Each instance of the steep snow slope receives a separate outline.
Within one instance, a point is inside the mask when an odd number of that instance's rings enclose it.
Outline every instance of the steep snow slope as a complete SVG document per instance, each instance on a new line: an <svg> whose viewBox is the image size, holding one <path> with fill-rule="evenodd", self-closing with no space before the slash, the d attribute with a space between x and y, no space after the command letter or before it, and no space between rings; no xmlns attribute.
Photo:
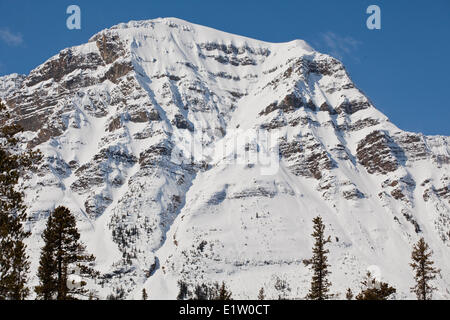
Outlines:
<svg viewBox="0 0 450 320"><path fill-rule="evenodd" d="M334 241L330 244L333 292L342 294L350 286L355 292L368 267L379 270L382 277L398 288L398 298L411 298L412 276L408 266L412 244L423 235L434 250L436 263L442 270L436 297L449 299L450 251L450 139L405 132L390 123L354 85L340 62L329 56L317 52L300 40L279 44L268 43L229 34L171 18L121 24L98 33L87 44L63 50L26 76L13 75L0 78L0 96L17 116L17 120L27 131L23 136L24 146L41 149L46 157L41 169L24 180L29 207L29 228L34 232L29 244L33 270L37 268L42 231L49 211L59 205L67 205L77 216L84 240L95 255L103 275L99 283L93 285L102 297L114 292L128 298L139 298L144 285L152 298L175 298L179 278L191 284L226 280L236 298L255 298L260 287L265 286L269 297L279 297L273 288L277 277L287 279L291 287L288 298L303 298L307 292L310 272L301 262L311 254L311 218L321 214Z"/></svg>

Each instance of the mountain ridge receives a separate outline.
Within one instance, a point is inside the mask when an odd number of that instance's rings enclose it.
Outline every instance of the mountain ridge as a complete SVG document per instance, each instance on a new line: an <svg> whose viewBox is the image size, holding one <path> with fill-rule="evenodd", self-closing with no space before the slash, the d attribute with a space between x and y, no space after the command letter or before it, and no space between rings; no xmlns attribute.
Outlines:
<svg viewBox="0 0 450 320"><path fill-rule="evenodd" d="M199 281L227 281L236 297L255 298L260 287L265 286L269 295L277 296L273 288L276 276L285 277L291 285L290 297L304 297L308 288L309 270L300 262L309 256L312 217L321 213L334 240L331 245L332 289L343 294L349 286L356 292L368 266L378 266L383 277L399 288L398 298L409 298L412 276L408 278L409 249L419 236L425 236L436 253L443 275L438 281L439 297L448 298L448 269L450 230L449 137L429 136L402 131L389 121L353 83L340 61L315 51L302 40L273 44L221 32L173 18L165 18L117 25L99 32L85 44L63 50L25 76L13 75L0 78L0 94L26 131L22 136L24 146L41 149L46 157L43 166L24 180L30 217L29 227L34 234L29 243L32 267L36 269L42 228L48 211L58 205L66 205L76 214L88 247L98 256L98 266L104 274L99 291L103 297L114 291L128 298L138 298L144 285L152 298L175 298L179 278L193 284ZM277 157L274 174L265 175L266 166L244 152L257 155L266 152L270 161ZM238 138L247 136L240 154L225 147ZM271 142L260 141L258 131L267 134Z"/></svg>

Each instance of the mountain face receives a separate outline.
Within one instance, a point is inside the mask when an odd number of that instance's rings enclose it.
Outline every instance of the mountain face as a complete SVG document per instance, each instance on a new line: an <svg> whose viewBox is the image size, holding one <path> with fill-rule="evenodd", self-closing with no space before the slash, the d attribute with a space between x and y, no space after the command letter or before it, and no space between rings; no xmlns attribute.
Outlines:
<svg viewBox="0 0 450 320"><path fill-rule="evenodd" d="M232 291L234 298L256 299L260 287L265 287L268 299L279 297L273 286L278 279L286 280L291 288L285 292L288 298L303 298L308 291L311 272L302 262L311 256L312 217L322 215L332 239L330 254L332 292L343 298L347 287L359 293L361 279L369 267L397 289L397 299L413 298L409 290L414 280L409 265L412 244L423 236L434 251L435 264L443 271L436 281L436 298L450 299L450 138L405 132L390 122L353 83L341 62L327 55L316 52L303 41L273 44L229 34L172 18L119 24L97 34L86 44L64 50L24 76L16 74L0 78L0 98L5 101L15 119L25 130L21 137L24 148L39 148L46 157L38 171L29 174L22 182L29 208L28 228L34 233L28 243L34 274L37 268L42 233L49 212L59 205L67 206L76 214L84 242L97 259L97 267L102 273L101 279L92 285L102 298L112 293L131 299L139 298L144 285L151 298L174 299L178 292L177 281L181 279L189 283L225 281Z"/></svg>

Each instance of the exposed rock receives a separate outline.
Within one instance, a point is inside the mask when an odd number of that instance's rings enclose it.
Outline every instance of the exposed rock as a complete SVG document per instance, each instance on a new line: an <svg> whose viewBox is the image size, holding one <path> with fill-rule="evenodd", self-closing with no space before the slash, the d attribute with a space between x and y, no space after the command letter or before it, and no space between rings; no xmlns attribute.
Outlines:
<svg viewBox="0 0 450 320"><path fill-rule="evenodd" d="M141 153L139 159L139 163L141 167L154 166L160 164L160 161L166 157L168 157L171 155L173 147L165 143L159 143L159 144L151 146L145 151Z"/></svg>
<svg viewBox="0 0 450 320"><path fill-rule="evenodd" d="M105 210L109 207L113 200L110 196L102 194L95 194L93 195L88 197L84 205L85 205L86 213L93 219L95 219L102 215Z"/></svg>
<svg viewBox="0 0 450 320"><path fill-rule="evenodd" d="M311 126L320 127L320 123L314 120L309 117L297 117L292 119L288 121L289 126L294 127L299 126L297 125L307 126Z"/></svg>
<svg viewBox="0 0 450 320"><path fill-rule="evenodd" d="M402 148L410 161L426 159L429 155L429 151L423 138L420 134L403 133L403 134L393 136L395 142Z"/></svg>
<svg viewBox="0 0 450 320"><path fill-rule="evenodd" d="M331 115L335 115L338 113L326 102L325 102L320 106L319 110L322 111L330 113Z"/></svg>
<svg viewBox="0 0 450 320"><path fill-rule="evenodd" d="M124 48L122 43L118 35L108 33L104 33L98 35L91 40L95 41L98 48L100 52L102 59L108 64L112 63L117 60L120 56L124 55Z"/></svg>
<svg viewBox="0 0 450 320"><path fill-rule="evenodd" d="M406 220L412 224L414 226L416 234L418 234L422 232L422 231L419 224L418 223L411 214L406 211L403 211L402 213Z"/></svg>
<svg viewBox="0 0 450 320"><path fill-rule="evenodd" d="M307 67L307 68L310 73L314 73L326 76L330 76L340 71L344 71L345 70L342 64L337 60L333 58L328 58L315 61L313 61L305 60Z"/></svg>
<svg viewBox="0 0 450 320"><path fill-rule="evenodd" d="M278 118L278 117L273 119L269 122L266 122L260 125L260 128L264 130L272 130L285 127L287 124L286 120L283 118Z"/></svg>
<svg viewBox="0 0 450 320"><path fill-rule="evenodd" d="M385 132L379 131L374 131L361 141L359 142L357 150L357 157L359 161L367 170L371 174L377 173L384 174L397 170L399 163L392 148L392 140Z"/></svg>
<svg viewBox="0 0 450 320"><path fill-rule="evenodd" d="M104 79L107 79L114 83L116 83L119 78L123 77L133 70L133 66L130 62L122 63L121 63L115 62L106 73Z"/></svg>
<svg viewBox="0 0 450 320"><path fill-rule="evenodd" d="M359 190L356 188L352 188L354 189L343 191L342 196L347 200L354 200L361 199L365 197L363 193Z"/></svg>
<svg viewBox="0 0 450 320"><path fill-rule="evenodd" d="M288 95L279 103L273 103L271 104L263 110L260 114L260 116L265 115L267 115L277 110L281 110L285 113L293 112L302 107L305 105L302 99L298 97L295 93L293 93Z"/></svg>
<svg viewBox="0 0 450 320"><path fill-rule="evenodd" d="M334 156L332 157L341 160L349 160L351 156L351 154L347 149L346 147L340 144L339 144L334 147L330 149L330 153Z"/></svg>
<svg viewBox="0 0 450 320"><path fill-rule="evenodd" d="M390 195L396 200L401 200L408 204L412 204L414 200L414 191L416 187L416 182L408 174L400 178L391 178L384 181L382 185L383 190L390 191Z"/></svg>
<svg viewBox="0 0 450 320"><path fill-rule="evenodd" d="M137 161L136 157L119 148L111 147L110 148L104 149L97 153L89 163L83 165L76 170L75 175L79 178L71 185L71 189L76 192L82 194L90 191L94 187L102 185L110 180L111 184L114 181L118 181L115 176L110 175L114 171L113 166L120 171L122 165L125 168L133 166Z"/></svg>
<svg viewBox="0 0 450 320"><path fill-rule="evenodd" d="M222 52L228 55L249 54L257 55L261 55L266 57L270 55L270 50L266 49L256 49L245 46L237 47L231 44L228 45L215 43L213 42L208 42L206 43L202 43L198 45L199 48L208 51L212 51L217 50Z"/></svg>
<svg viewBox="0 0 450 320"><path fill-rule="evenodd" d="M311 136L308 136L303 139L297 141L293 141L289 143L285 141L281 141L279 151L280 149L280 154L287 162L291 171L296 175L308 177L312 177L318 180L322 179L322 170L330 170L335 167L334 163L326 151L322 147L321 145L316 142L315 138Z"/></svg>
<svg viewBox="0 0 450 320"><path fill-rule="evenodd" d="M394 189L391 193L392 196L397 200L404 199L405 197L405 196L400 189Z"/></svg>
<svg viewBox="0 0 450 320"><path fill-rule="evenodd" d="M100 56L95 53L88 53L84 55L74 55L71 49L62 50L59 55L51 59L40 67L32 71L25 81L24 83L29 87L33 86L41 82L51 79L58 82L65 76L76 70L95 70L103 64Z"/></svg>
<svg viewBox="0 0 450 320"><path fill-rule="evenodd" d="M240 192L235 193L230 196L230 199L237 199L253 197L266 197L273 198L276 194L275 192L261 187L254 189L250 189L244 190Z"/></svg>
<svg viewBox="0 0 450 320"><path fill-rule="evenodd" d="M425 202L428 202L431 196L431 194L433 194L438 197L442 199L446 199L450 205L450 188L449 186L445 186L441 188L436 188L435 186L431 186L431 188L425 190L423 194L423 198Z"/></svg>
<svg viewBox="0 0 450 320"><path fill-rule="evenodd" d="M130 114L130 121L136 123L145 123L151 121L157 121L161 120L159 114L156 110L152 110L151 112L143 111L138 111Z"/></svg>
<svg viewBox="0 0 450 320"><path fill-rule="evenodd" d="M360 101L354 100L350 101L346 100L340 104L336 109L337 113L353 114L361 110L367 109L371 106L369 102L367 101Z"/></svg>
<svg viewBox="0 0 450 320"><path fill-rule="evenodd" d="M43 143L49 141L51 138L59 136L64 132L59 128L52 127L50 128L42 128L38 133L37 137L32 140L28 143L27 147L31 149Z"/></svg>
<svg viewBox="0 0 450 320"><path fill-rule="evenodd" d="M338 126L338 129L342 131L346 131L351 132L358 131L366 128L375 126L379 124L380 122L378 119L368 118L364 119L362 119L350 124L346 123Z"/></svg>
<svg viewBox="0 0 450 320"><path fill-rule="evenodd" d="M185 119L183 115L179 114L178 113L172 121L172 124L176 126L179 129L184 129L188 130L192 132L194 131L194 128L192 124L186 119Z"/></svg>
<svg viewBox="0 0 450 320"><path fill-rule="evenodd" d="M121 117L116 117L110 122L108 126L108 130L109 132L113 132L121 128L122 126L122 121Z"/></svg>

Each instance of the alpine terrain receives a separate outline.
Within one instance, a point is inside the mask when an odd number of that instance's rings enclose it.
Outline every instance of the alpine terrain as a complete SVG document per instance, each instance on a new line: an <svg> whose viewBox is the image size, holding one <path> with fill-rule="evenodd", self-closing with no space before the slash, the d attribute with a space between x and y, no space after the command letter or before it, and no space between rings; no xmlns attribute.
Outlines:
<svg viewBox="0 0 450 320"><path fill-rule="evenodd" d="M100 278L89 284L102 299L112 294L128 299L140 299L144 287L150 299L173 299L177 297L179 279L191 285L224 281L235 299L256 299L260 288L264 287L268 299L280 297L274 285L284 280L290 286L284 289L285 298L304 298L309 290L311 271L302 261L311 257L313 217L321 215L332 241L329 248L331 292L344 300L347 287L357 293L368 268L395 287L397 299L415 298L409 289L415 283L410 265L412 246L423 236L434 252L433 259L442 272L434 282L436 287L435 298L450 300L450 137L431 136L403 131L390 122L354 84L340 61L316 51L301 39L286 43L269 43L226 33L173 18L124 23L98 33L86 44L66 49L25 75L0 76L0 98L24 130L20 137L24 148L40 149L45 157L38 170L28 174L21 183L29 210L26 228L33 232L27 243L31 262L31 285L37 285L36 271L43 241L41 237L49 213L60 205L68 207L76 215L80 231L89 251L96 256Z"/></svg>

